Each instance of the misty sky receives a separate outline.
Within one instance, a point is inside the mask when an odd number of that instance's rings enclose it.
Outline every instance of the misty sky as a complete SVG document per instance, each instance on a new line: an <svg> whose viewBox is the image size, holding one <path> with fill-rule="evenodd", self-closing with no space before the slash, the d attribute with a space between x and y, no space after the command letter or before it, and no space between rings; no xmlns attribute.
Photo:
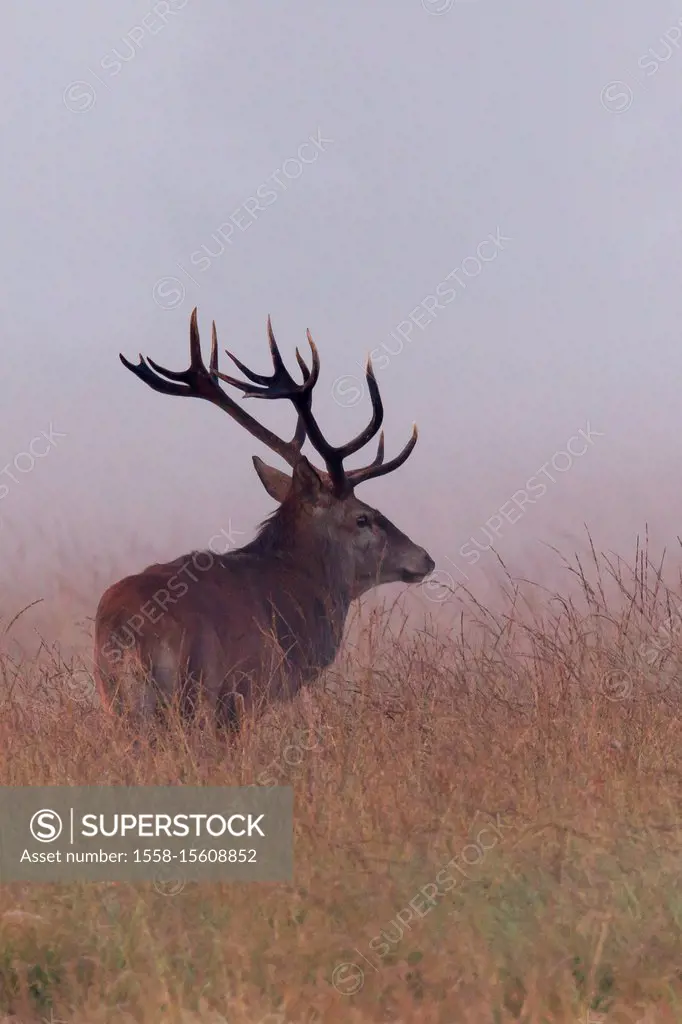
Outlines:
<svg viewBox="0 0 682 1024"><path fill-rule="evenodd" d="M405 468L361 491L434 556L442 570L483 579L494 556L464 557L486 522L506 506L495 547L532 573L546 541L572 551L589 524L602 544L629 556L646 520L673 546L682 514L680 479L682 348L680 341L682 61L682 3L577 0L573 3L415 0L283 5L202 0L122 0L109 6L77 0L56 7L24 0L5 11L3 40L2 337L4 387L0 426L0 510L0 543L7 575L33 598L54 593L60 565L100 573L99 586L155 560L203 546L222 528L244 543L273 506L252 469L251 454L269 455L220 411L203 402L157 396L120 365L119 350L135 361L140 351L177 370L187 366L189 314L196 304L206 351L214 318L221 342L258 370L268 372L267 313L287 360L311 329L323 361L314 408L336 444L358 431L370 413L361 389L363 359L372 349L385 405L388 453L399 450L417 420L421 438ZM585 454L558 463L542 494L510 516L509 500L587 425L594 434ZM293 412L252 401L248 409L289 435Z"/></svg>

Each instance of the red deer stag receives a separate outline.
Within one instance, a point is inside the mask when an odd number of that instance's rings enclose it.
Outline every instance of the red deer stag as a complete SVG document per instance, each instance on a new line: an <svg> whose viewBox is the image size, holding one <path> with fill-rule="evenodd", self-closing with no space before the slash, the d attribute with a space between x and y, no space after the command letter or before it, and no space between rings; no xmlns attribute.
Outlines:
<svg viewBox="0 0 682 1024"><path fill-rule="evenodd" d="M196 552L166 564L156 564L111 586L102 596L96 615L95 650L98 690L108 709L126 708L142 721L149 721L176 699L183 715L192 715L198 697L207 703L217 723L238 729L241 718L258 704L292 697L333 661L339 649L350 602L375 586L392 582L420 582L434 569L433 559L380 513L353 496L356 485L391 472L404 463L417 443L417 428L399 455L385 463L383 430L374 460L366 468L344 469L343 462L370 441L380 430L384 411L370 359L365 372L373 409L369 425L347 444L335 448L324 438L312 412L312 393L319 376L320 360L310 333L311 369L295 350L304 381L298 384L284 366L268 317L268 331L274 374L267 376L253 372L228 351L228 355L251 384L240 381L219 372L216 328L213 322L211 355L208 370L203 362L195 308L190 320L190 367L177 373L142 357L136 366L120 355L123 364L154 390L167 395L192 396L213 402L291 466L291 477L253 457L255 469L268 494L280 504L250 544L222 555ZM219 380L240 389L246 397L290 400L298 415L296 431L288 443L252 417L222 389ZM306 438L325 463L326 472L315 469L301 451ZM179 580L180 570L194 559L196 570L190 581ZM210 556L210 567L198 565L198 554Z"/></svg>

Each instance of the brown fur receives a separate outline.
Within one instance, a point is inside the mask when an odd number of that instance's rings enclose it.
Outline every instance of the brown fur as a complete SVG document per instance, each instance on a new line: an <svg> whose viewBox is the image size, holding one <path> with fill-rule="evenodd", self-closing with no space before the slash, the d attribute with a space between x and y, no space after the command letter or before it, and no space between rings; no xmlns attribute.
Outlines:
<svg viewBox="0 0 682 1024"><path fill-rule="evenodd" d="M301 456L290 477L254 458L257 473L269 493L282 504L249 545L224 555L196 552L166 564L154 565L113 585L103 595L96 614L95 651L99 691L105 707L126 709L147 720L175 699L184 715L192 713L199 695L220 723L237 726L241 714L271 700L289 699L336 658L351 601L378 584L397 581L418 582L434 568L433 560L381 514L353 496L336 497L329 480Z"/></svg>

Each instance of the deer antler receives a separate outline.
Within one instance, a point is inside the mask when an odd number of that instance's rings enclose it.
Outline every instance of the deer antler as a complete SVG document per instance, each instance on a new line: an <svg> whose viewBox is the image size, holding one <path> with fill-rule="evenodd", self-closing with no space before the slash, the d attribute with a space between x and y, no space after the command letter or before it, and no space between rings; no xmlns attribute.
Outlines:
<svg viewBox="0 0 682 1024"><path fill-rule="evenodd" d="M312 413L312 387L318 381L320 366L319 354L309 330L307 336L312 354L312 375L296 348L296 358L304 374L305 386L297 385L284 366L273 332L270 317L268 317L268 335L275 373L268 377L253 373L230 352L225 352L252 383L248 384L230 376L220 373L220 379L242 390L245 396L269 399L285 397L291 400L304 424L306 435L317 452L323 458L337 497L351 492L357 484L392 471L404 463L415 446L418 435L414 424L412 436L398 456L384 464L384 435L381 431L376 457L372 463L363 469L344 470L343 461L363 447L380 431L384 415L383 405L370 358L366 366L366 381L372 405L372 416L368 425L353 439L341 446L333 446L324 437ZM308 386L312 378L313 384Z"/></svg>
<svg viewBox="0 0 682 1024"><path fill-rule="evenodd" d="M195 307L190 320L190 367L183 371L171 371L140 355L140 361L135 366L120 354L122 363L153 389L161 393L202 398L220 407L256 438L282 457L291 467L295 466L307 437L324 462L335 494L342 497L352 492L357 484L392 471L404 463L414 447L418 436L415 424L410 439L398 456L384 464L384 435L381 431L376 457L366 468L345 471L343 461L364 447L380 430L384 414L382 401L370 359L366 367L366 381L372 405L372 414L369 424L353 439L341 446L333 446L325 439L312 412L312 392L319 378L320 362L318 351L309 331L307 335L312 357L310 369L296 348L296 358L303 375L303 382L299 385L287 370L276 342L269 316L267 324L269 344L274 372L270 375L257 374L226 349L227 354L250 383L246 383L221 372L218 367L217 332L213 321L210 364L208 370L202 359ZM246 397L290 400L299 414L294 438L286 442L243 410L219 385L219 380L240 389Z"/></svg>
<svg viewBox="0 0 682 1024"><path fill-rule="evenodd" d="M197 311L195 307L190 318L190 367L183 371L172 371L139 354L139 364L132 364L120 353L120 359L125 366L154 390L163 394L202 398L221 408L253 436L279 455L292 467L297 463L305 439L305 428L300 418L293 438L288 443L254 418L230 397L219 385L218 352L217 333L214 321L212 327L212 341L209 368L205 366L201 352L200 340L197 322ZM301 388L312 388L315 382L308 376Z"/></svg>

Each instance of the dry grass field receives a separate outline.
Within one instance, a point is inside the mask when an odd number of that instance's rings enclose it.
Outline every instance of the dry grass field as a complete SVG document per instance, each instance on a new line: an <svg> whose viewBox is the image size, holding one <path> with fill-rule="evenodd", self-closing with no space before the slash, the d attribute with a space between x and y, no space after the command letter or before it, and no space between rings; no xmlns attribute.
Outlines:
<svg viewBox="0 0 682 1024"><path fill-rule="evenodd" d="M0 1020L28 1022L191 1024L403 1023L408 1024L501 1024L505 1022L682 1022L682 849L680 741L682 734L682 617L677 612L679 584L668 590L643 551L629 567L595 555L590 567L566 569L580 586L570 598L508 580L505 602L493 613L461 593L438 606L438 620L418 627L401 622L399 613L374 611L353 628L342 658L314 690L287 707L273 708L236 742L174 724L151 745L139 745L126 722L108 721L91 695L88 674L47 644L34 658L3 657L0 722L0 782L4 785L73 784L288 784L295 790L294 882L287 884L188 884L173 894L151 884L3 885L0 889Z"/></svg>

